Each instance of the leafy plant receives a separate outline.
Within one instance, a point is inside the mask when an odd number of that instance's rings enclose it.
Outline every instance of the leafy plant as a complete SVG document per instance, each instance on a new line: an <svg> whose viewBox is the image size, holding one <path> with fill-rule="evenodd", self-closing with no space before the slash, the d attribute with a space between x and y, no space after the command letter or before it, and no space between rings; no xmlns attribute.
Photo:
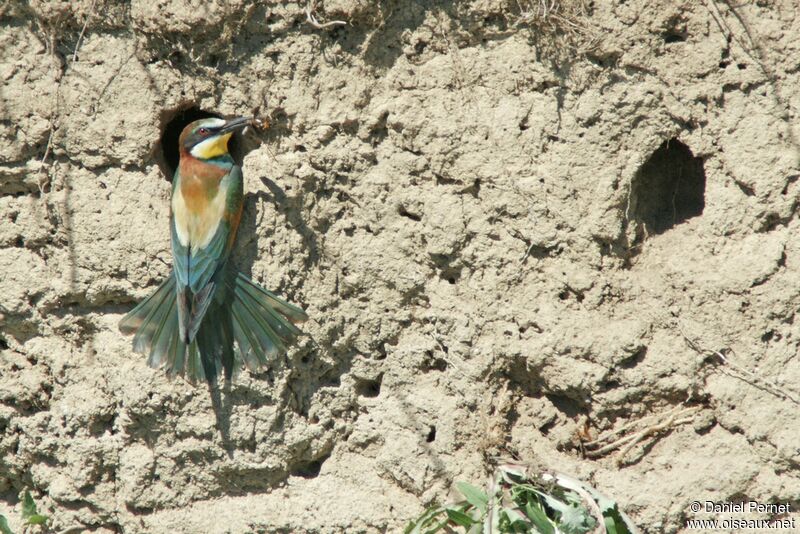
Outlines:
<svg viewBox="0 0 800 534"><path fill-rule="evenodd" d="M27 525L40 525L46 523L48 517L38 513L36 505L28 490L24 492L22 507L22 514L23 522Z"/></svg>
<svg viewBox="0 0 800 534"><path fill-rule="evenodd" d="M43 525L47 522L48 517L38 513L37 507L29 491L26 490L23 495L21 515L24 526ZM14 534L10 528L6 519L1 513L0 515L0 534Z"/></svg>
<svg viewBox="0 0 800 534"><path fill-rule="evenodd" d="M468 534L513 533L568 534L636 534L637 529L626 515L620 511L617 503L586 484L561 474L540 473L537 477L529 476L525 467L517 464L506 464L498 467L485 491L465 482L456 482L456 488L465 499L452 505L430 507L419 517L406 526L403 534L427 534L463 532Z"/></svg>
<svg viewBox="0 0 800 534"><path fill-rule="evenodd" d="M13 534L13 532L10 528L6 519L1 513L0 515L0 533L5 534Z"/></svg>

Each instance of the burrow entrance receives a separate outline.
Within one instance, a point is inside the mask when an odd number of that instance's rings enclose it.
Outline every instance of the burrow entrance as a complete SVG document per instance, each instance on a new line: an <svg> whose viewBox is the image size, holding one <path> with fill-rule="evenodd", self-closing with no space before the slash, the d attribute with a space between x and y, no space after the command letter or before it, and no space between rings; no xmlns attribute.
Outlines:
<svg viewBox="0 0 800 534"><path fill-rule="evenodd" d="M205 118L225 118L220 114L202 109L192 104L169 110L162 113L162 134L154 149L154 156L165 178L171 182L179 162L179 137L185 126L197 120ZM229 142L229 150L237 164L241 165L244 155L242 144L241 134L236 133Z"/></svg>
<svg viewBox="0 0 800 534"><path fill-rule="evenodd" d="M705 192L706 178L702 158L694 156L689 147L677 139L673 138L661 144L640 168L634 176L631 187L630 203L627 212L627 222L629 247L632 254L636 254L646 237L661 234L681 223L702 214L705 206Z"/></svg>

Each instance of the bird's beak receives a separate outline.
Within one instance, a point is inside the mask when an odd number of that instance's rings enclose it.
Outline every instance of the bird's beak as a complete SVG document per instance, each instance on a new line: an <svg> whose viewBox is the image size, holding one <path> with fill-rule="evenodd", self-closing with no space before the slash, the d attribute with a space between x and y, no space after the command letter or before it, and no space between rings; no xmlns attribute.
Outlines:
<svg viewBox="0 0 800 534"><path fill-rule="evenodd" d="M237 132L242 130L246 127L252 124L254 118L246 117L239 117L228 120L220 129L218 133L226 133L230 132L232 133Z"/></svg>

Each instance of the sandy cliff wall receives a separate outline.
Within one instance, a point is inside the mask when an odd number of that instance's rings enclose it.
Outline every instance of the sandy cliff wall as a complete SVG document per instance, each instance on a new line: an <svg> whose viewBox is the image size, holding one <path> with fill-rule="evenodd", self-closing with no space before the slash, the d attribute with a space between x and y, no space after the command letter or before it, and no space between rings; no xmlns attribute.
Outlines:
<svg viewBox="0 0 800 534"><path fill-rule="evenodd" d="M799 326L800 250L797 209L800 145L794 131L800 94L800 9L792 0L743 3L641 0L559 3L559 11L542 13L538 2L325 0L315 10L320 20L346 19L344 27L320 30L306 23L305 3L85 1L4 3L0 11L0 513L12 514L20 491L30 488L58 529L81 523L96 532L396 531L429 501L446 499L452 480L482 481L494 457L511 455L583 478L619 500L645 532L678 532L692 499L757 499L800 504ZM170 270L168 231L168 133L202 112L236 115L254 112L270 117L271 130L241 140L247 198L237 257L243 270L309 311L308 339L260 375L245 374L223 392L220 433L208 391L149 369L115 328L119 317L153 289ZM629 423L670 422L626 453L587 458L585 441Z"/></svg>

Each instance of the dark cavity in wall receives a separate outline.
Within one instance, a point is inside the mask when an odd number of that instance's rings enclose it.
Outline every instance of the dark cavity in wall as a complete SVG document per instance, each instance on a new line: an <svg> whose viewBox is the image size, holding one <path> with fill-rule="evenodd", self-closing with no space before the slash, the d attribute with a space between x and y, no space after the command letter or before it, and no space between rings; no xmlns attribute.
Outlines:
<svg viewBox="0 0 800 534"><path fill-rule="evenodd" d="M305 478L314 478L319 475L323 464L330 456L332 452L326 452L318 458L314 460L299 463L291 468L290 472L292 476L297 476Z"/></svg>
<svg viewBox="0 0 800 534"><path fill-rule="evenodd" d="M629 209L627 215L629 228L633 225L635 233L632 251L636 251L647 236L662 234L677 225L702 214L705 206L705 191L706 179L702 158L695 157L688 146L676 139L670 139L662 144L648 159L637 172L632 183Z"/></svg>
<svg viewBox="0 0 800 534"><path fill-rule="evenodd" d="M686 22L679 17L673 17L668 22L662 36L666 44L671 44L687 41L688 34Z"/></svg>
<svg viewBox="0 0 800 534"><path fill-rule="evenodd" d="M205 118L226 118L217 113L205 110L193 105L185 105L176 109L168 110L162 113L162 134L154 150L154 156L165 178L171 182L179 162L179 137L184 128L189 124L197 120ZM242 137L240 133L236 133L229 142L229 151L237 164L241 165L245 152L242 148Z"/></svg>

